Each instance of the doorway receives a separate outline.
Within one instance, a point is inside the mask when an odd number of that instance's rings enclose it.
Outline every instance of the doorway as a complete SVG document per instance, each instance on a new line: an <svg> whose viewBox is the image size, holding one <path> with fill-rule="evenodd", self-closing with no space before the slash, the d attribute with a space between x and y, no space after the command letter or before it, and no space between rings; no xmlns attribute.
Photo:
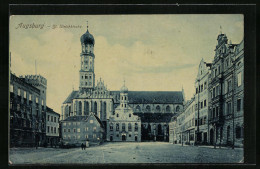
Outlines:
<svg viewBox="0 0 260 169"><path fill-rule="evenodd" d="M126 135L122 135L122 141L126 141Z"/></svg>
<svg viewBox="0 0 260 169"><path fill-rule="evenodd" d="M212 128L210 131L210 144L213 145L214 137L214 132Z"/></svg>

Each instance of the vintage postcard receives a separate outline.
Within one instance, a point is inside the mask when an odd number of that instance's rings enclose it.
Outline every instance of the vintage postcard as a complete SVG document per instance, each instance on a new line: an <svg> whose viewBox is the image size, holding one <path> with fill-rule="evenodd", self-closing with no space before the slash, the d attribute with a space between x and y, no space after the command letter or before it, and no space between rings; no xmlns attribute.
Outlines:
<svg viewBox="0 0 260 169"><path fill-rule="evenodd" d="M10 15L10 83L9 164L71 164L138 163L244 163L244 25L244 16L240 14L187 14L183 15L171 14L155 14L151 15Z"/></svg>

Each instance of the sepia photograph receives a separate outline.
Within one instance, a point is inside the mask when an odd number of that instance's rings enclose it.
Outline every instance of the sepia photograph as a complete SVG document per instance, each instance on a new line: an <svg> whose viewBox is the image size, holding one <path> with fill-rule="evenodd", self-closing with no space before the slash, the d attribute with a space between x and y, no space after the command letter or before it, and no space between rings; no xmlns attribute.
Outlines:
<svg viewBox="0 0 260 169"><path fill-rule="evenodd" d="M10 15L9 22L9 165L38 164L79 164L160 163L202 163L237 164L244 163L244 14L139 14L123 15Z"/></svg>

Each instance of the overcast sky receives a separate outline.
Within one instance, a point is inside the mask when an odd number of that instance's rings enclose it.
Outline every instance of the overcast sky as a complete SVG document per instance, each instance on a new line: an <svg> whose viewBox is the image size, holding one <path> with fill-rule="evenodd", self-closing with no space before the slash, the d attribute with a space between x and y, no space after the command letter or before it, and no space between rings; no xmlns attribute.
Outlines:
<svg viewBox="0 0 260 169"><path fill-rule="evenodd" d="M186 99L190 99L194 93L194 84L198 69L199 64L202 58L208 62L212 62L214 55L214 50L217 42L216 38L220 31L220 25L222 28L222 32L226 34L229 40L236 44L243 40L244 34L243 15L104 15L58 16L17 16L10 17L10 51L12 54L12 60L11 71L17 75L35 74L35 59L37 62L37 74L44 76L47 80L47 105L55 110L56 112L61 113L61 108L62 102L66 99L73 89L78 91L79 81L80 57L81 47L80 36L86 32L87 20L89 24L89 32L95 37L95 70L96 80L102 77L109 90L120 90L124 78L127 86L130 91L181 91L183 85ZM43 29L20 27L21 23L25 25L28 24L44 24ZM59 28L60 24L67 25L81 26L81 28ZM58 26L57 28L51 29L54 24Z"/></svg>

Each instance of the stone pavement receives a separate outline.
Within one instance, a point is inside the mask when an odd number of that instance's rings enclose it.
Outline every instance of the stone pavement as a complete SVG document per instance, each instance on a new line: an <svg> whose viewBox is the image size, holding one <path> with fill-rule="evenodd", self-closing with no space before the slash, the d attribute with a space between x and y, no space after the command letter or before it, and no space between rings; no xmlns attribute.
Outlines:
<svg viewBox="0 0 260 169"><path fill-rule="evenodd" d="M176 145L164 142L135 142L131 143L127 142L116 142L112 143L105 143L102 145L88 148L85 150L81 150L81 148L62 149L60 148L43 148L41 147L37 149L33 148L11 148L9 158L12 164L82 164L119 163L237 163L243 161L243 148L238 148L234 149L228 148L215 149L211 147L186 146Z"/></svg>

